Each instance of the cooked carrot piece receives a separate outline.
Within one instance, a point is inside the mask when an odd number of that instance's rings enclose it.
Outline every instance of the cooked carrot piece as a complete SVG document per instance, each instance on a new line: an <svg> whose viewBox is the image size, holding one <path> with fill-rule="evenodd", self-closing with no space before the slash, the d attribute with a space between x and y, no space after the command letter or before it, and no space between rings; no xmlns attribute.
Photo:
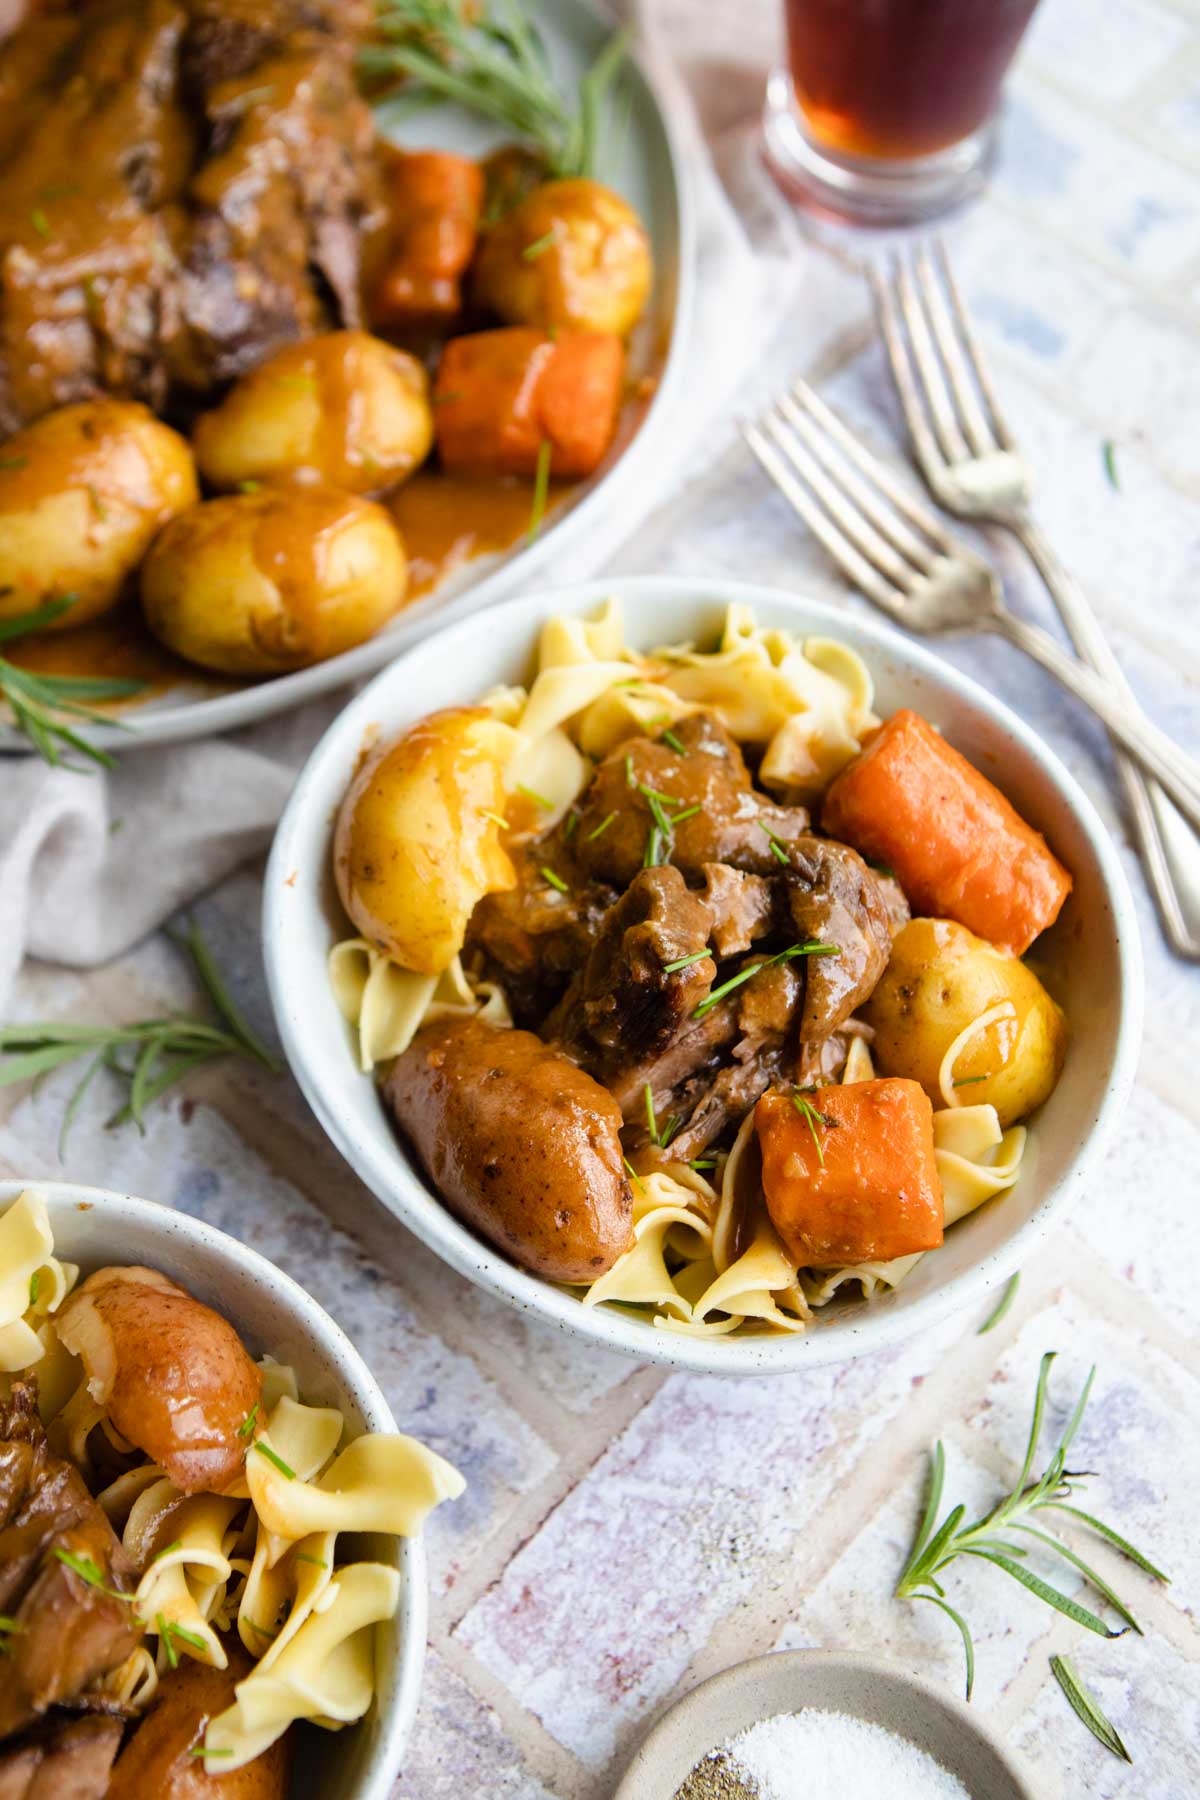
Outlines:
<svg viewBox="0 0 1200 1800"><path fill-rule="evenodd" d="M891 716L833 782L822 805L823 830L894 870L915 912L955 920L992 943L1019 955L1055 920L1072 886L1072 879L1038 833L1021 818L1000 791L916 712L904 708Z"/></svg>
<svg viewBox="0 0 1200 1800"><path fill-rule="evenodd" d="M762 1156L764 1193L770 1217L783 1243L801 1267L831 1268L871 1261L884 1261L937 1247L943 1239L943 1198L935 1157L932 1106L919 1083L906 1079L876 1079L799 1093L769 1092L756 1104L755 1125Z"/></svg>
<svg viewBox="0 0 1200 1800"><path fill-rule="evenodd" d="M443 352L434 391L436 439L443 466L453 473L535 475L543 442L550 444L550 472L558 478L590 475L606 453L616 429L624 367L624 348L616 335L562 331L553 337L535 328L512 327L452 338Z"/></svg>
<svg viewBox="0 0 1200 1800"><path fill-rule="evenodd" d="M391 152L387 171L388 247L373 287L370 311L374 325L394 329L431 326L454 317L461 309L461 279L474 253L483 200L484 174L479 164L465 157L443 152Z"/></svg>

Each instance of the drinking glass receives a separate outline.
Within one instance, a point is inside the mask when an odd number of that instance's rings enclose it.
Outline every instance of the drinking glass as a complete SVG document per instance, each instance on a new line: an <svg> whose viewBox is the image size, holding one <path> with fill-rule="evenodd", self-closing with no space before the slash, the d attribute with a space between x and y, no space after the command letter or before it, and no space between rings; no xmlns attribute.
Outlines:
<svg viewBox="0 0 1200 1800"><path fill-rule="evenodd" d="M764 124L766 159L780 185L795 198L813 199L848 217L884 224L921 221L956 205L983 184L992 154L1000 87L1038 0L785 0L789 68L770 77Z"/></svg>

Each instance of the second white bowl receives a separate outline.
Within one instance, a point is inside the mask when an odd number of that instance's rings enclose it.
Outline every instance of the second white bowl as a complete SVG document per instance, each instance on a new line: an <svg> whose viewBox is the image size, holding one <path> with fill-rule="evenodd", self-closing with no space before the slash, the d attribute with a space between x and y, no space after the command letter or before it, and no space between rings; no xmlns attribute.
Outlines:
<svg viewBox="0 0 1200 1800"><path fill-rule="evenodd" d="M718 1373L794 1372L881 1349L983 1296L1027 1260L1045 1231L1071 1204L1129 1090L1141 1041L1142 973L1132 902L1117 857L1096 811L1058 759L1015 715L965 676L895 631L813 600L744 582L675 577L621 577L514 601L430 636L377 677L332 724L301 772L281 821L266 874L263 921L264 953L274 1010L289 1063L318 1119L351 1166L405 1225L466 1277L563 1330L647 1360ZM1006 1197L963 1220L897 1291L871 1304L835 1304L803 1335L696 1339L657 1329L648 1321L606 1307L584 1308L572 1294L516 1267L453 1217L400 1144L370 1077L360 1072L326 976L327 952L348 930L334 891L331 868L332 823L364 747L376 736L394 734L436 708L473 702L492 685L527 681L541 622L556 613L589 614L615 592L624 602L627 640L636 647L714 637L729 602L749 604L761 624L841 639L860 653L872 671L880 714L908 705L928 716L1046 837L1074 876L1075 888L1053 932L1058 995L1068 1014L1072 1045L1062 1080L1033 1123L1020 1182Z"/></svg>

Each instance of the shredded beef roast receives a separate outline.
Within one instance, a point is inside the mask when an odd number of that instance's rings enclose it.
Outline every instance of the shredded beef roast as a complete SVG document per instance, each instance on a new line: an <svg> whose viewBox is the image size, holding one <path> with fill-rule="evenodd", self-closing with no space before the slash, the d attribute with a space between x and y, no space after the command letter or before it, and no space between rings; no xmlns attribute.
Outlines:
<svg viewBox="0 0 1200 1800"><path fill-rule="evenodd" d="M784 877L791 914L799 939L835 944L840 954L806 957L807 985L800 1034L806 1042L820 1041L832 1034L873 991L889 960L892 937L887 901L876 877L853 849L831 840L809 835L792 846L789 868Z"/></svg>
<svg viewBox="0 0 1200 1800"><path fill-rule="evenodd" d="M56 1717L10 1744L0 1745L0 1800L103 1800L108 1792L111 1767L122 1736L121 1720L96 1716L70 1719Z"/></svg>
<svg viewBox="0 0 1200 1800"><path fill-rule="evenodd" d="M612 903L618 898L616 890L581 880L569 880L566 894L545 879L544 867L560 868L573 877L575 873L560 831L546 837L508 846L518 881L513 888L484 896L473 910L466 937L465 952L482 958L483 974L503 985L518 1025L536 1026L562 994L570 978L582 966Z"/></svg>
<svg viewBox="0 0 1200 1800"><path fill-rule="evenodd" d="M0 432L13 431L56 406L108 391L145 400L158 409L191 405L283 344L325 328L359 323L359 236L376 218L378 202L370 111L355 92L352 54L370 13L361 0L81 0L68 11L35 11L0 49Z"/></svg>
<svg viewBox="0 0 1200 1800"><path fill-rule="evenodd" d="M36 1405L36 1381L15 1381L10 1402L0 1406L0 1612L16 1622L8 1634L0 1682L0 1739L24 1729L58 1705L88 1705L84 1690L126 1660L143 1636L131 1605L134 1570L103 1511L89 1493L77 1469L49 1452ZM59 1550L97 1576L91 1580L62 1561ZM116 1596L129 1591L130 1601Z"/></svg>

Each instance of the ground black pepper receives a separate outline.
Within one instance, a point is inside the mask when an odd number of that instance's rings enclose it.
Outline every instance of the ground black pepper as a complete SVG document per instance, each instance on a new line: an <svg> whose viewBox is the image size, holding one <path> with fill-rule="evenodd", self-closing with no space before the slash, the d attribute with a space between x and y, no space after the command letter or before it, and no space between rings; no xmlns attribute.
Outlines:
<svg viewBox="0 0 1200 1800"><path fill-rule="evenodd" d="M760 1791L756 1783L738 1771L723 1750L717 1750L708 1754L691 1772L675 1793L674 1800L759 1800Z"/></svg>

